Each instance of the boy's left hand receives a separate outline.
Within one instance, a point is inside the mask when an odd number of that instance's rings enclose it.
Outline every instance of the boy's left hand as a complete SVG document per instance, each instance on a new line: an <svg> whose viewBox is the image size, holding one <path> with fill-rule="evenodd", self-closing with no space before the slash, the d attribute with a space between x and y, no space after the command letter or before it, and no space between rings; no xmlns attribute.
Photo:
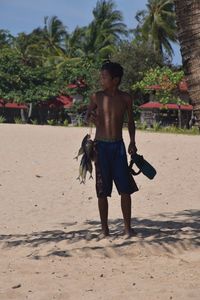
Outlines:
<svg viewBox="0 0 200 300"><path fill-rule="evenodd" d="M137 148L134 142L130 142L128 149L128 153L131 155L133 155L137 152Z"/></svg>
<svg viewBox="0 0 200 300"><path fill-rule="evenodd" d="M96 111L92 111L90 114L90 122L91 122L95 125L97 125L97 115Z"/></svg>

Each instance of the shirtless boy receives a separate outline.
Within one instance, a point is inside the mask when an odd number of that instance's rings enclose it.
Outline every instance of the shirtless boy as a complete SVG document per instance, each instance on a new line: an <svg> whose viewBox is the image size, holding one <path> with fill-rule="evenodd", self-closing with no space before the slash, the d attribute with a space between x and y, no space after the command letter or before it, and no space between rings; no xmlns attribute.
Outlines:
<svg viewBox="0 0 200 300"><path fill-rule="evenodd" d="M125 114L128 116L128 128L130 139L130 143L128 149L128 154L134 154L137 150L135 142L135 123L134 123L132 107L133 102L131 96L118 88L123 74L123 68L119 64L108 61L102 65L100 76L101 85L103 89L92 95L86 116L86 120L92 122L96 125L95 146L95 158L96 180L96 190L98 199L98 203L103 235L108 237L109 233L108 222L108 202L107 197L111 197L113 180L121 197L121 207L124 220L125 234L129 236L133 234L131 227L131 194L137 191L138 189L128 169L128 165L125 147L122 137L122 131Z"/></svg>

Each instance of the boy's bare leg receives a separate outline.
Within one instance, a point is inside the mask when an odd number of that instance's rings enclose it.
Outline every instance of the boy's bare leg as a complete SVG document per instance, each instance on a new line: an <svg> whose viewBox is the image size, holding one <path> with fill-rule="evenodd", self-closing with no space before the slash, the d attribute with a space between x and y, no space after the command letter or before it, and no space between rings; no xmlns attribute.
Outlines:
<svg viewBox="0 0 200 300"><path fill-rule="evenodd" d="M98 198L98 204L100 216L102 228L102 231L103 235L107 236L109 235L108 220L108 202L107 197L100 197L102 198Z"/></svg>
<svg viewBox="0 0 200 300"><path fill-rule="evenodd" d="M134 234L134 230L131 227L131 196L128 194L121 194L121 207L123 215L124 220L125 232L126 235L130 236Z"/></svg>

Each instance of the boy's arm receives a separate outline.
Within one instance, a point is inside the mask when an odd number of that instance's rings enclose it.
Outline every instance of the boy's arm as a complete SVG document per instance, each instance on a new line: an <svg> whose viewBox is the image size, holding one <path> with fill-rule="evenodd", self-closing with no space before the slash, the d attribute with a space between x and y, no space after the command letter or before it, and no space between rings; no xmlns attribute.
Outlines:
<svg viewBox="0 0 200 300"><path fill-rule="evenodd" d="M94 111L97 107L96 100L96 94L94 94L90 96L90 100L87 110L85 118L85 123L89 124L87 123L91 122L95 123L96 120L95 115L96 115Z"/></svg>
<svg viewBox="0 0 200 300"><path fill-rule="evenodd" d="M128 128L130 139L130 143L128 148L128 152L130 155L134 155L137 151L135 140L135 124L133 116L133 100L131 96L129 94L127 97L127 105L128 123Z"/></svg>

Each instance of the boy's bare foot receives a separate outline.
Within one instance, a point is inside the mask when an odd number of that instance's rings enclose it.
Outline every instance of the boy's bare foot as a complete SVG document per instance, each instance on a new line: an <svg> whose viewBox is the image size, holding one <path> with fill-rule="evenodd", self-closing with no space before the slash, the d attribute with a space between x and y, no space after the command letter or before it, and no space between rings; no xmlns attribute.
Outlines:
<svg viewBox="0 0 200 300"><path fill-rule="evenodd" d="M130 228L131 229L125 229L124 236L126 238L130 238L137 235L136 231L134 229Z"/></svg>
<svg viewBox="0 0 200 300"><path fill-rule="evenodd" d="M98 236L98 240L99 240L109 237L109 230L107 227L104 231L103 229L102 231Z"/></svg>

